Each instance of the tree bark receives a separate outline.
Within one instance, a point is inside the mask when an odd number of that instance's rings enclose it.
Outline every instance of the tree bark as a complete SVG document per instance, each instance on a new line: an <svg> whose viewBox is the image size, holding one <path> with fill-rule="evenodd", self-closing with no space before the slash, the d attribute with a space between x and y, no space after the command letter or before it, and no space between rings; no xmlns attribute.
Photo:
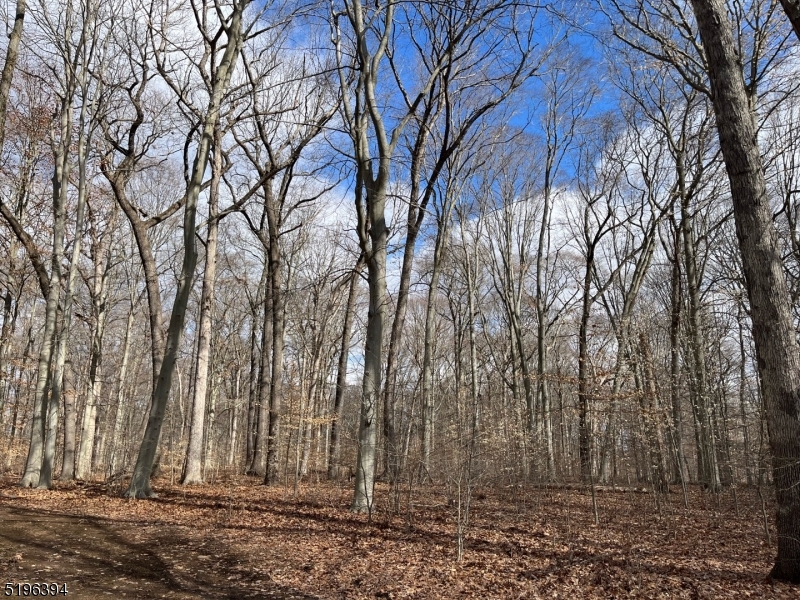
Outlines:
<svg viewBox="0 0 800 600"><path fill-rule="evenodd" d="M114 421L111 443L111 451L109 460L111 475L116 475L119 458L119 448L121 444L119 439L122 433L122 425L125 420L126 411L125 398L125 387L129 360L132 332L134 320L134 304L132 300L128 315L123 344L122 358L119 373L119 380L117 392L117 403Z"/></svg>
<svg viewBox="0 0 800 600"><path fill-rule="evenodd" d="M254 447L255 431L257 424L257 413L256 411L259 367L258 354L259 347L257 341L260 328L256 324L256 311L251 308L250 355L250 369L248 379L248 397L245 430L245 471L250 467L254 453Z"/></svg>
<svg viewBox="0 0 800 600"><path fill-rule="evenodd" d="M262 303L266 304L265 291L268 278L268 262L263 265L255 300L251 300L251 330L250 353L250 367L248 397L246 436L245 470L249 473L252 467L256 448L256 437L259 420L258 408L260 404L260 398L259 394L261 379L260 372L265 354L264 339L265 335L263 331L267 316L262 317L260 325L258 325L258 313ZM259 333L262 337L262 343L260 349L258 342ZM259 348L261 356L259 361Z"/></svg>
<svg viewBox="0 0 800 600"><path fill-rule="evenodd" d="M61 337L58 348L53 389L54 400L58 401L64 375L64 368L71 325L74 288L78 269L87 199L87 185L86 160L91 137L87 129L89 107L86 100L88 70L84 66L81 75L81 86L83 93L80 117L78 148L78 164L79 172L76 232L71 259L64 305L64 318ZM102 337L105 319L105 276L108 266L103 264L108 243L97 243L97 233L95 230L94 267L93 312L91 346L90 388L87 395L87 407L94 406L95 391L99 396L100 381L97 373L102 355ZM64 459L62 465L61 480L73 479L75 475L75 422L65 424ZM84 451L84 428L82 428L81 451ZM79 468L82 455L79 451L78 458ZM73 434L69 438L66 434L68 430ZM82 472L80 476L85 477L88 473ZM76 414L70 414L68 418L74 418ZM109 229L113 230L113 219Z"/></svg>
<svg viewBox="0 0 800 600"><path fill-rule="evenodd" d="M284 347L285 343L285 295L283 289L283 270L280 238L281 230L280 209L276 202L284 200L286 188L282 185L280 200L272 195L272 182L268 181L265 186L267 222L270 240L268 249L272 310L272 349L271 380L269 400L269 418L268 435L266 440L267 452L267 461L264 483L270 485L278 484L279 477L279 441L282 411Z"/></svg>
<svg viewBox="0 0 800 600"><path fill-rule="evenodd" d="M267 275L264 297L263 318L261 330L261 351L258 386L254 411L255 415L255 429L253 441L253 454L246 474L264 477L266 473L266 442L269 420L269 401L271 381L271 361L273 341L273 310L271 276L269 272L270 264L268 253L268 248L264 247L266 252L264 270Z"/></svg>
<svg viewBox="0 0 800 600"><path fill-rule="evenodd" d="M103 382L101 375L101 367L103 355L103 343L107 314L108 280L107 276L110 265L103 265L110 242L110 237L100 242L99 247L95 250L96 260L92 297L93 307L93 320L89 377L87 385L87 397L82 422L80 444L76 467L76 477L83 479L90 477L92 469L93 450L95 445L95 438L98 409L97 404L102 392Z"/></svg>
<svg viewBox="0 0 800 600"><path fill-rule="evenodd" d="M594 248L590 247L586 260L586 269L584 274L582 308L579 329L578 386L579 436L579 451L580 471L582 479L589 482L591 474L591 431L590 414L591 406L589 372L588 337L588 324L591 312L592 298L591 289L594 254Z"/></svg>
<svg viewBox="0 0 800 600"><path fill-rule="evenodd" d="M753 323L753 331L771 449L777 508L778 555L770 575L774 578L800 583L800 443L800 357L778 241L766 188L763 168L752 114L725 4L722 0L692 0L707 63L721 149L729 178L738 241L741 252Z"/></svg>
<svg viewBox="0 0 800 600"><path fill-rule="evenodd" d="M743 444L744 466L747 486L753 485L753 480L751 466L749 433L745 407L747 394L747 376L746 371L747 355L745 349L744 326L744 318L741 298L737 304L738 313L737 318L740 353L739 378L739 415L741 423L743 438Z"/></svg>
<svg viewBox="0 0 800 600"><path fill-rule="evenodd" d="M347 300L345 308L344 319L337 369L337 376L333 410L331 418L328 468L327 475L329 479L336 479L339 474L341 449L341 438L340 431L344 405L344 396L347 385L347 373L353 320L357 295L358 283L364 263L364 257L363 252L359 257L351 274Z"/></svg>
<svg viewBox="0 0 800 600"><path fill-rule="evenodd" d="M374 507L373 498L376 459L377 413L381 384L383 332L387 309L386 302L386 257L388 234L384 216L385 198L385 185L376 188L369 204L371 249L367 261L369 288L369 305L366 336L362 390L362 398L359 422L358 446L353 501L351 507L352 512L366 512L371 513Z"/></svg>
<svg viewBox="0 0 800 600"><path fill-rule="evenodd" d="M800 41L800 0L780 0L782 6L788 18L791 23L795 33Z"/></svg>
<svg viewBox="0 0 800 600"><path fill-rule="evenodd" d="M651 478L654 489L661 493L665 493L669 491L666 465L664 459L664 440L662 426L662 417L656 383L655 370L649 340L644 332L640 332L639 339L640 351L643 363L642 367L644 382L641 404L647 439Z"/></svg>
<svg viewBox="0 0 800 600"><path fill-rule="evenodd" d="M672 480L677 483L685 484L688 478L683 447L683 423L680 398L680 377L681 373L680 346L681 319L683 302L680 249L681 228L675 223L673 218L674 253L671 272L670 303L670 375L671 415L671 442L674 455Z"/></svg>
<svg viewBox="0 0 800 600"><path fill-rule="evenodd" d="M46 449L46 438L48 430L54 431L57 425L58 405L53 403L50 392L53 374L52 359L57 346L56 324L61 286L61 262L63 257L66 220L67 183L69 171L69 162L67 158L72 120L71 104L72 95L68 89L61 103L60 130L60 140L54 145L54 170L52 179L53 217L53 247L49 288L45 310L45 323L42 347L40 351L31 439L25 471L20 485L24 487L38 487L42 484L49 489L51 473L43 480L41 478ZM52 457L49 463L52 467Z"/></svg>
<svg viewBox="0 0 800 600"><path fill-rule="evenodd" d="M63 379L64 383L63 387L64 407L64 447L62 469L59 480L70 480L74 479L74 474L76 439L77 398L74 380L72 361L68 358L65 364Z"/></svg>
<svg viewBox="0 0 800 600"><path fill-rule="evenodd" d="M170 391L185 320L185 314L193 282L197 258L195 237L197 203L202 184L214 132L218 119L223 96L229 84L242 41L242 20L245 7L249 4L248 0L241 0L234 4L229 24L226 29L227 43L221 60L214 73L214 83L208 108L203 119L201 136L187 185L183 229L184 255L174 303L169 324L163 361L160 366L157 384L153 392L150 412L131 481L124 495L133 498L155 497L150 485L150 479Z"/></svg>
<svg viewBox="0 0 800 600"><path fill-rule="evenodd" d="M8 100L10 95L12 81L15 70L19 52L19 46L22 36L24 19L27 7L27 0L17 0L15 11L14 24L9 35L9 42L6 51L6 57L2 73L0 76L0 148L2 148L5 138L6 117Z"/></svg>
<svg viewBox="0 0 800 600"><path fill-rule="evenodd" d="M691 213L688 194L683 183L682 154L678 159L678 176L681 183L682 214L681 219L682 235L689 307L688 317L689 341L691 353L692 379L694 391L692 401L692 406L698 428L698 480L709 489L716 491L720 486L720 479L709 410L710 400L708 390L708 381L705 354L705 341L703 335L701 316L700 277L697 271L696 250L694 236L694 217Z"/></svg>
<svg viewBox="0 0 800 600"><path fill-rule="evenodd" d="M217 253L219 221L218 217L219 189L222 167L221 130L218 122L214 129L212 168L212 179L209 198L208 230L205 251L206 260L201 293L197 356L195 366L190 433L183 476L181 483L186 485L203 483L203 450L204 442L206 402L211 345Z"/></svg>

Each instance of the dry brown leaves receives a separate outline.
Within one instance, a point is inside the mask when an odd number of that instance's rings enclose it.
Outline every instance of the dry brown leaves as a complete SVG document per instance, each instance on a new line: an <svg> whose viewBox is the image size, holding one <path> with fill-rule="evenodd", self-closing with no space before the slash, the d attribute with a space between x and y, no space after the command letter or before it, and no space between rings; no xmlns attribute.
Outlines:
<svg viewBox="0 0 800 600"><path fill-rule="evenodd" d="M415 488L411 498L402 493L399 512L389 511L389 489L378 487L379 509L370 519L348 512L350 489L327 483L305 486L295 495L291 488L268 488L243 477L219 484L185 488L155 481L160 497L152 501L131 501L110 495L104 485L60 485L55 491L19 490L8 477L0 490L0 516L8 520L0 531L0 573L14 582L24 577L71 576L76 598L102 597L315 598L800 598L800 588L766 580L776 548L766 542L758 496L750 490L738 490L738 516L729 490L717 497L692 489L688 511L677 493L659 508L649 493L598 493L600 526L593 524L590 495L579 490L509 487L499 491L481 490L474 499L463 561L456 561L455 511L440 488ZM53 549L55 561L44 554Z"/></svg>

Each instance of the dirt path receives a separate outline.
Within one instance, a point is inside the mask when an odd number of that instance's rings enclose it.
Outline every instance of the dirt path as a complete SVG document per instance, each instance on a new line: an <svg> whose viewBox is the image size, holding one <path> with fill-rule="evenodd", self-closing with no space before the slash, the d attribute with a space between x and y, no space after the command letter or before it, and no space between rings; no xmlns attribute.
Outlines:
<svg viewBox="0 0 800 600"><path fill-rule="evenodd" d="M0 504L0 586L10 583L50 583L67 584L68 598L88 599L109 598L227 599L256 598L283 600L313 600L312 596L281 587L273 582L256 579L239 567L240 557L212 534L205 535L189 527L170 525L140 525L94 517L76 516L52 511L16 508Z"/></svg>

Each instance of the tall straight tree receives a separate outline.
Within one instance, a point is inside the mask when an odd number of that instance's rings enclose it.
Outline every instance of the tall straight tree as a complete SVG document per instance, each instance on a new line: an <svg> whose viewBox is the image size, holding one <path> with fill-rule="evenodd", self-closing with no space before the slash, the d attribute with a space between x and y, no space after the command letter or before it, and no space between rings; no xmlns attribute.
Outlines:
<svg viewBox="0 0 800 600"><path fill-rule="evenodd" d="M408 176L409 196L399 282L386 362L386 385L384 391L384 445L388 479L393 482L399 474L399 441L396 423L395 394L397 375L397 356L400 348L411 286L411 278L418 239L438 182L450 159L491 115L534 75L556 45L545 45L542 49L532 41L537 12L533 10L523 18L514 12L515 4L505 1L477 2L473 0L460 6L419 3L418 18L407 23L411 44L417 48L426 74L444 65L429 92L422 100L406 143L410 163ZM389 56L394 74L402 72L402 66L393 53ZM398 86L401 90L405 83L398 79ZM413 11L406 10L409 19L413 17ZM409 59L404 51L402 58L404 62Z"/></svg>
<svg viewBox="0 0 800 600"><path fill-rule="evenodd" d="M73 104L79 85L80 72L85 70L88 41L94 37L89 8L66 3L60 11L64 17L52 25L49 5L40 5L36 13L43 36L39 42L57 38L56 51L60 59L51 65L59 106L51 131L51 144L53 155L52 195L53 201L53 239L48 293L46 299L44 340L40 352L31 442L21 485L51 488L58 425L61 379L63 372L63 346L59 343L58 316L63 303L64 318L61 335L68 335L71 311L71 297L62 303L60 299L63 275L61 262L64 255L67 220L66 208L72 162L70 154L74 126ZM67 295L71 294L74 283L74 270L71 285L67 285ZM78 226L82 227L82 208L78 213ZM76 240L82 235L82 231L76 231ZM61 363L62 369L57 368L56 363Z"/></svg>
<svg viewBox="0 0 800 600"><path fill-rule="evenodd" d="M214 51L219 46L225 49L221 52L209 52L205 60L218 55L218 61L211 70L207 105L202 112L197 127L200 136L193 163L186 173L186 192L184 200L183 237L184 254L175 298L166 335L163 356L153 390L151 406L143 438L141 443L132 478L124 495L134 498L145 498L155 496L149 484L165 413L186 316L186 310L193 283L197 260L196 239L196 219L197 205L209 156L214 130L218 121L223 97L229 86L240 48L247 31L243 26L244 12L250 0L235 0L227 7L220 2L214 2L215 18L219 19L217 30L205 29L209 24L198 16L197 24L203 36ZM168 31L162 30L161 51L166 51ZM171 15L167 10L158 17L167 21ZM159 65L162 75L165 71L163 63Z"/></svg>
<svg viewBox="0 0 800 600"><path fill-rule="evenodd" d="M265 484L276 484L279 478L278 454L282 412L286 324L286 234L304 225L289 225L292 216L322 194L322 190L304 190L302 186L312 178L313 174L305 171L303 162L327 124L337 111L336 86L331 86L324 75L325 66L316 64L308 55L285 61L284 69L277 69L278 55L274 49L264 48L251 58L243 57L247 78L247 94L250 104L241 123L232 130L239 148L257 175L257 184L251 190L260 192L263 204L260 222L255 223L246 210L242 212L253 232L262 244L266 259L267 286L265 316L271 322L265 324L264 331L271 334L271 340L264 340L263 348L272 348L270 365L266 365L267 353L262 356L262 385L258 388L262 408L268 403L269 412L261 411L258 439L250 472L261 475L261 445L266 442ZM269 44L275 48L282 44Z"/></svg>
<svg viewBox="0 0 800 600"><path fill-rule="evenodd" d="M370 298L365 349L358 455L352 511L371 512L376 459L378 403L382 392L383 333L388 315L386 288L386 259L389 231L386 222L386 200L397 148L410 122L420 117L443 77L462 54L469 55L479 46L488 52L502 41L494 38L482 41L478 33L509 37L527 52L532 45L530 31L516 26L528 12L505 0L468 2L464 5L419 3L402 3L392 0L368 6L357 0L332 3L332 32L343 99L342 108L345 128L353 143L355 168L355 198L359 239L366 258ZM383 101L385 76L392 77L382 67L385 58L403 50L397 34L402 30L417 32L422 36L437 37L439 45L434 53L423 52L425 45L412 34L405 42L407 49L416 49L425 67L421 75L411 74L391 63L399 104L396 111L387 109ZM440 31L423 29L432 22L447 23ZM390 405L383 418L392 419ZM491 106L475 115L476 122ZM523 67L517 75L523 79L527 74ZM394 436L391 423L387 428L390 436ZM413 214L410 223L422 219ZM490 90L495 81L485 86Z"/></svg>
<svg viewBox="0 0 800 600"><path fill-rule="evenodd" d="M220 182L224 174L223 155L228 156L221 146L226 133L218 122L214 130L212 169L206 249L206 269L204 273L200 312L200 327L192 407L192 423L185 470L182 482L186 484L202 482L205 400L208 388L212 330L212 309L214 294L218 231L220 221L240 208L259 191L271 188L272 178L282 171L291 173L290 163L281 163L287 147L271 148L270 139L263 140L268 158L265 166L257 165L259 180L224 210L219 211ZM264 125L257 120L264 117L260 104L266 100L258 96L272 92L271 87L277 88L276 95L282 95L284 86L267 84L265 72L273 74L272 69L281 61L274 49L281 45L279 37L263 35L268 31L282 30L287 22L282 16L272 15L273 24L265 28L262 22L259 31L260 43L252 43L253 47L239 48L247 75L247 84L232 91L237 98L226 117L228 123L226 128L231 130L241 150L241 141L233 127L234 123L246 121L265 138ZM218 61L214 55L224 51L226 47L213 44L210 36L204 35L205 56L211 57L210 63L204 60L198 62L207 93L211 94L216 83L212 66ZM275 323L277 314L283 315L283 311L275 310L276 297L275 280L280 291L280 270L270 260L266 270L272 279L272 307L267 308ZM272 371L262 370L262 383L268 374L272 374L272 386L261 385L262 393L268 386L271 396L270 407L275 404L274 399L280 395L280 387L275 385L281 376L273 364ZM201 31L217 9L215 3L203 3L204 16L197 21ZM198 120L202 118L204 107L192 105L191 96L182 96L182 101ZM280 112L285 119L287 110L280 110L276 102L268 116L275 122L274 113ZM287 134L291 141L293 135L303 138L302 150L308 140L289 126ZM243 110L238 109L238 102L249 96L252 104ZM180 95L180 84L165 73L172 88ZM277 466L273 443L273 474L277 479ZM301 88L307 77L299 76L294 84ZM282 367L283 357L279 351L277 359L273 351L273 363L277 360ZM296 163L301 152L297 150L289 153ZM260 457L256 451L254 466L260 466ZM314 134L308 137L313 138L322 126L315 123ZM272 419L269 426L277 425L277 419ZM289 189L280 187L285 196ZM273 331L280 328L278 324L273 324ZM252 153L244 152L252 161ZM267 98L266 102L272 104L273 98ZM273 350L279 342L273 340ZM259 419L263 429L265 419ZM313 102L308 98L306 108ZM248 54L256 55L248 61ZM270 215L268 206L264 212Z"/></svg>
<svg viewBox="0 0 800 600"><path fill-rule="evenodd" d="M376 457L378 403L381 387L383 333L387 314L386 281L386 262L389 231L386 222L386 201L393 156L401 135L425 93L434 85L430 79L425 89L414 101L413 109L408 111L390 133L387 129L377 95L380 67L392 38L396 3L391 1L369 9L358 0L348 0L332 14L332 29L343 101L342 108L346 127L353 144L356 167L355 200L357 216L357 233L368 271L369 303L365 349L354 497L351 508L354 512L372 512ZM343 36L340 24L343 16L352 31L351 48L346 49L351 62L346 62ZM378 159L373 158L372 138L377 145Z"/></svg>
<svg viewBox="0 0 800 600"><path fill-rule="evenodd" d="M214 288L216 272L219 222L218 216L220 183L222 175L222 133L218 122L213 131L211 167L211 186L209 192L209 211L205 249L205 259L200 306L200 319L198 335L198 346L194 370L194 382L191 412L192 416L185 464L181 483L186 485L203 483L203 454L205 426L206 399L212 336L212 316L214 304Z"/></svg>
<svg viewBox="0 0 800 600"><path fill-rule="evenodd" d="M770 576L800 583L800 357L777 235L773 222L753 116L725 3L721 0L692 0L698 28L703 45L711 87L720 144L729 178L736 228L750 303L754 338L772 455L772 472L775 485L777 508L778 554Z"/></svg>

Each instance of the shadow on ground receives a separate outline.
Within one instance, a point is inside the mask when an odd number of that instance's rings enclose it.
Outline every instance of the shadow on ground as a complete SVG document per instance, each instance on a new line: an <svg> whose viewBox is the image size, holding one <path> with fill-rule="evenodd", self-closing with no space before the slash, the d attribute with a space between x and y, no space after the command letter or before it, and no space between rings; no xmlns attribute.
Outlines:
<svg viewBox="0 0 800 600"><path fill-rule="evenodd" d="M249 573L239 565L246 564L234 551L212 536L203 536L179 526L120 524L101 518L76 516L52 511L24 509L0 506L0 583L51 583L66 584L69 598L92 600L96 598L118 598L219 599L258 598L280 600L315 600L312 596L282 586Z"/></svg>

